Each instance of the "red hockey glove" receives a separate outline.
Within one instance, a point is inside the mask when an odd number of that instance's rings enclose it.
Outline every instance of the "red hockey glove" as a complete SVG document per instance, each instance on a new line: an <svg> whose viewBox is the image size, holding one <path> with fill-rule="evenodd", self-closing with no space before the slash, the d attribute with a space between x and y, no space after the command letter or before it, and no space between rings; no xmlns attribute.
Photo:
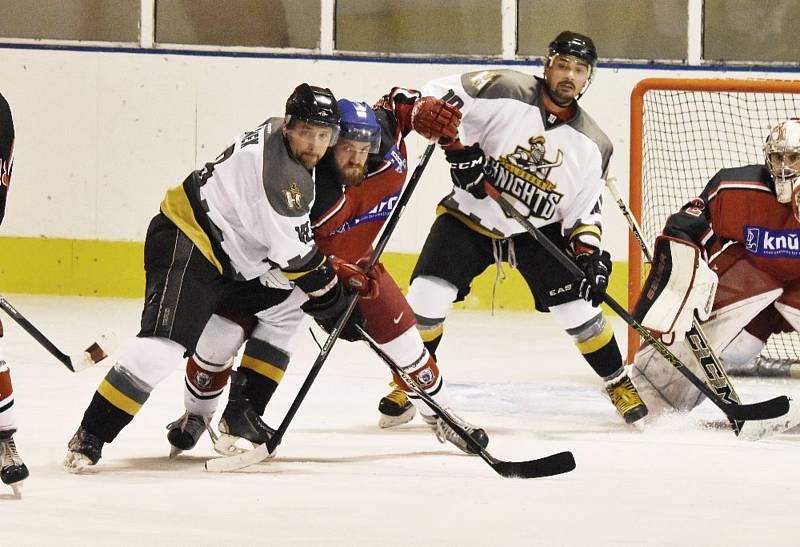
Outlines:
<svg viewBox="0 0 800 547"><path fill-rule="evenodd" d="M431 96L419 98L414 104L411 114L411 127L418 133L428 139L435 140L443 139L450 140L456 139L462 114L458 109L442 100Z"/></svg>
<svg viewBox="0 0 800 547"><path fill-rule="evenodd" d="M360 293L360 298L366 300L373 299L377 297L379 293L379 285L377 279L380 274L380 264L373 265L368 271L364 271L361 265L349 263L338 257L331 255L329 259L340 280L352 291ZM364 263L367 261L363 260L359 263Z"/></svg>

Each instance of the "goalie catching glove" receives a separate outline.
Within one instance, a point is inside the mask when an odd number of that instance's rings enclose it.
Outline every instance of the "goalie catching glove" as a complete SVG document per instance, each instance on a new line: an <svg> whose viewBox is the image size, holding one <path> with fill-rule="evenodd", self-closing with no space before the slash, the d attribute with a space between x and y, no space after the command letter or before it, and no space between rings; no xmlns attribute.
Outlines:
<svg viewBox="0 0 800 547"><path fill-rule="evenodd" d="M656 240L653 263L639 299L632 314L639 323L660 336L673 335L675 340L682 340L685 334L691 327L695 312L701 321L708 319L712 309L718 281L717 276L700 256L700 249L695 245L687 241L666 236L659 236Z"/></svg>

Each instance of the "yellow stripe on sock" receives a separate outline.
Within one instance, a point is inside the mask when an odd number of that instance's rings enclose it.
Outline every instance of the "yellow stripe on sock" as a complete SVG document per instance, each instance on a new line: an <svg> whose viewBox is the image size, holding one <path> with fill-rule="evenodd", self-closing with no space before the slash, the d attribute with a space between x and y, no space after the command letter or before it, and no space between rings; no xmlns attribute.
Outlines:
<svg viewBox="0 0 800 547"><path fill-rule="evenodd" d="M614 335L613 330L610 323L607 322L601 332L596 336L583 342L576 343L577 347L582 354L587 354L592 353L602 348L610 342Z"/></svg>
<svg viewBox="0 0 800 547"><path fill-rule="evenodd" d="M443 335L443 323L431 329L421 329L418 325L418 331L423 342L429 342L434 340L439 337Z"/></svg>
<svg viewBox="0 0 800 547"><path fill-rule="evenodd" d="M272 380L276 383L280 383L285 373L285 371L275 366L247 355L243 355L240 367L250 369L263 376Z"/></svg>
<svg viewBox="0 0 800 547"><path fill-rule="evenodd" d="M97 389L98 393L109 401L113 405L130 415L133 416L140 410L142 405L125 395L112 385L108 381L104 379Z"/></svg>

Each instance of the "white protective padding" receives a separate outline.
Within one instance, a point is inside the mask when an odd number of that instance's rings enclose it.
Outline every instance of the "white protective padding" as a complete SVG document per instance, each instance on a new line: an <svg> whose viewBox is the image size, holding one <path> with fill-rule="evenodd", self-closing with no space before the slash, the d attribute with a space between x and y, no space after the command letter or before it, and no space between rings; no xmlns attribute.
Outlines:
<svg viewBox="0 0 800 547"><path fill-rule="evenodd" d="M279 304L256 314L258 322L250 337L268 342L269 344L290 354L296 336L309 319L300 307L304 303L308 300L308 296L296 286L290 296Z"/></svg>
<svg viewBox="0 0 800 547"><path fill-rule="evenodd" d="M117 353L117 362L115 366L123 368L131 376L141 382L144 388L151 390L171 373L185 368L185 361L184 354L186 350L181 344L165 338L155 337L134 337L124 344Z"/></svg>
<svg viewBox="0 0 800 547"><path fill-rule="evenodd" d="M433 319L445 318L449 312L458 294L458 289L452 284L447 281L437 277L427 276L418 276L411 282L406 299L416 315Z"/></svg>
<svg viewBox="0 0 800 547"><path fill-rule="evenodd" d="M776 309L786 320L793 328L796 332L800 332L800 309L779 301L773 305Z"/></svg>
<svg viewBox="0 0 800 547"><path fill-rule="evenodd" d="M660 236L656 246L656 253L648 282L657 274L661 264L672 264L669 278L656 283L664 288L651 304L641 321L642 325L659 334L674 333L676 342L682 340L685 334L690 328L696 311L701 321L707 319L711 311L718 282L717 274L700 258L700 251L698 247L680 240Z"/></svg>
<svg viewBox="0 0 800 547"><path fill-rule="evenodd" d="M223 365L235 356L244 342L244 332L242 327L237 323L221 316L213 314L205 326L197 343L195 353L202 362L218 365Z"/></svg>
<svg viewBox="0 0 800 547"><path fill-rule="evenodd" d="M651 346L647 345L635 354L631 377L652 418L663 412L672 410L689 411L701 403L705 396L695 387L674 367ZM714 312L710 320L703 325L703 330L711 347L719 354L721 348L725 348L744 328L753 318L782 294L782 288L773 290L739 301ZM701 379L705 377L687 342L675 342L667 347L679 360Z"/></svg>
<svg viewBox="0 0 800 547"><path fill-rule="evenodd" d="M749 363L759 355L765 346L765 342L743 329L734 338L718 355L724 366L741 367Z"/></svg>
<svg viewBox="0 0 800 547"><path fill-rule="evenodd" d="M593 307L590 302L582 299L577 299L573 301L549 307L550 312L564 330L574 329L582 325L586 324L596 316L598 315L598 308Z"/></svg>
<svg viewBox="0 0 800 547"><path fill-rule="evenodd" d="M410 374L415 373L426 364L430 356L424 345L416 327L411 327L398 337L386 343L378 345L392 360L396 364ZM446 409L449 405L449 399L447 386L441 373L438 378L430 387L426 388L426 392L435 392L432 398L440 406ZM410 400L422 415L429 416L435 414L426 403L417 397L411 396Z"/></svg>

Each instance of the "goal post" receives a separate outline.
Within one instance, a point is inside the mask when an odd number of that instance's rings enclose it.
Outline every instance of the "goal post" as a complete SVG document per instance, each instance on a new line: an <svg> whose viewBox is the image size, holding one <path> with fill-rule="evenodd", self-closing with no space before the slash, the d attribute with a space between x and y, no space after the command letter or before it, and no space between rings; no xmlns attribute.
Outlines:
<svg viewBox="0 0 800 547"><path fill-rule="evenodd" d="M788 118L800 116L800 81L778 80L692 79L650 78L640 81L631 93L629 200L631 211L640 223L645 240L652 244L661 231L668 216L698 194L719 169L763 163L763 143L773 125ZM628 296L631 309L638 298L643 280L643 259L638 243L629 233L629 263ZM794 334L772 337L764 352L767 356L800 358L800 337ZM630 363L639 345L638 334L629 329L627 358Z"/></svg>

